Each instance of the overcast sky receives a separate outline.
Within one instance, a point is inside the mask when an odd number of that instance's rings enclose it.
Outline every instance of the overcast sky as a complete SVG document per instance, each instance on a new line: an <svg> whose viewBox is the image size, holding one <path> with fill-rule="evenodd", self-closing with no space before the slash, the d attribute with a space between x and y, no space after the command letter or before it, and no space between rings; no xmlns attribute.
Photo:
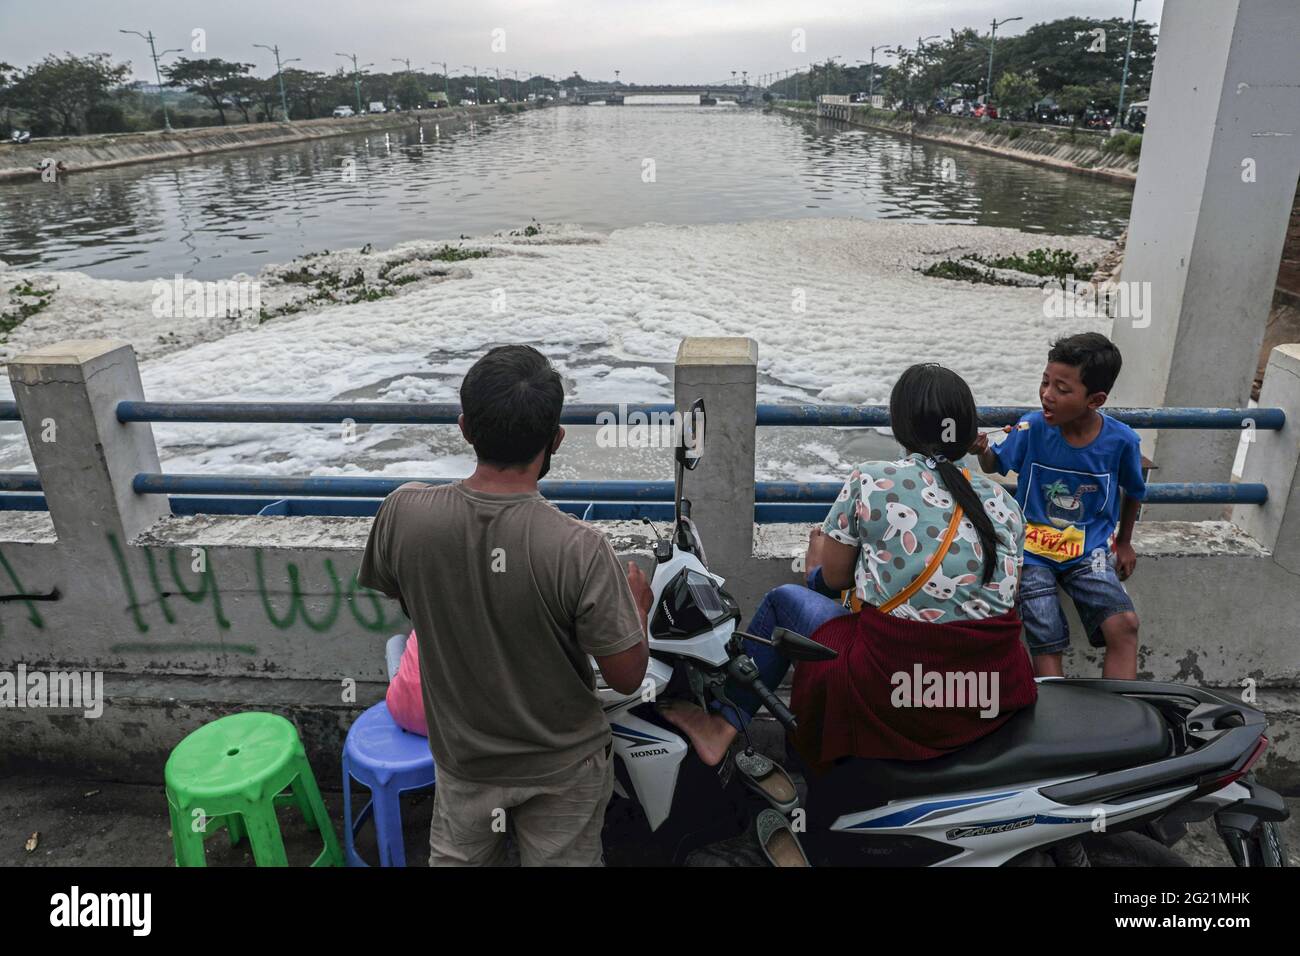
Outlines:
<svg viewBox="0 0 1300 956"><path fill-rule="evenodd" d="M447 61L452 72L471 72L460 64L536 73L612 78L616 68L625 82L714 82L742 69L754 74L799 67L834 56L865 61L872 45L916 44L917 37L969 26L987 34L991 18L1025 17L999 28L999 35L1019 33L1030 24L1068 16L1129 17L1131 0L773 0L299 0L0 0L0 61L24 67L51 52L109 52L115 60L131 60L137 79L154 79L146 42L118 30L154 31L160 50L182 47L186 56L207 55L256 64L256 74L267 76L275 70L271 53L253 47L253 43L279 44L284 58L302 58L296 66L329 71L344 62L335 52L355 53L376 72L403 68L391 58L411 58L413 68L430 69L431 60ZM1163 0L1140 0L1139 17L1158 24ZM190 51L195 29L206 30L206 55ZM803 30L806 52L791 50L795 30Z"/></svg>

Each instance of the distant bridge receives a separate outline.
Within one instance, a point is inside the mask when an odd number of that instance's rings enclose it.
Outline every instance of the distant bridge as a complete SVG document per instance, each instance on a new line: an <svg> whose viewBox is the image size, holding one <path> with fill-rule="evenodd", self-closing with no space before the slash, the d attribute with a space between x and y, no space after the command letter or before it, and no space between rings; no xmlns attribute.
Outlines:
<svg viewBox="0 0 1300 956"><path fill-rule="evenodd" d="M614 85L576 87L570 95L579 103L604 102L622 102L624 97L663 95L699 97L701 102L726 99L740 103L749 103L757 100L762 92L753 86L725 85L708 86L704 85L672 85L638 86Z"/></svg>

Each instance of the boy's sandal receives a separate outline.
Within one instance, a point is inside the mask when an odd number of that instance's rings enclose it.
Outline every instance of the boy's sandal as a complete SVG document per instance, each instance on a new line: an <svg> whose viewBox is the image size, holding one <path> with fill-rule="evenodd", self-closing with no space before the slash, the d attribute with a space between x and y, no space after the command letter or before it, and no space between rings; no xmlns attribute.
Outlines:
<svg viewBox="0 0 1300 956"><path fill-rule="evenodd" d="M773 867L810 867L810 863L788 821L784 815L772 809L764 809L758 814L755 822L759 845L765 857Z"/></svg>
<svg viewBox="0 0 1300 956"><path fill-rule="evenodd" d="M735 765L745 786L764 798L781 815L788 815L800 805L798 792L791 778L781 766L765 756L753 751L741 751L735 755Z"/></svg>

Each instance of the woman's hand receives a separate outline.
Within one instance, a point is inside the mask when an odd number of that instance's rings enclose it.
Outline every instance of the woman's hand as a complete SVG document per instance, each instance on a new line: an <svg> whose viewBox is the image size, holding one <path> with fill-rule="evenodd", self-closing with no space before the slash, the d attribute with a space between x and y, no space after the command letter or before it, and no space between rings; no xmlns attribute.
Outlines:
<svg viewBox="0 0 1300 956"><path fill-rule="evenodd" d="M809 531L808 542L804 563L805 574L809 574L815 569L822 565L822 545L825 539L824 533L820 527L815 527Z"/></svg>

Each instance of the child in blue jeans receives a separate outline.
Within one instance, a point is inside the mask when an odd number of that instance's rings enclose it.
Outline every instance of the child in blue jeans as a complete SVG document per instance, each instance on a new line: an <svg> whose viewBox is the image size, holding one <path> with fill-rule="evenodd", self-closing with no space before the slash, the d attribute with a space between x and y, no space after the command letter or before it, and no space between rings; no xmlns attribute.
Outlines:
<svg viewBox="0 0 1300 956"><path fill-rule="evenodd" d="M1019 608L1037 676L1063 676L1062 653L1069 645L1069 627L1057 595L1057 585L1072 598L1093 647L1105 647L1103 677L1135 680L1139 621L1122 581L1130 576L1137 562L1130 536L1145 492L1139 438L1131 428L1100 412L1122 366L1119 350L1103 334L1083 333L1059 339L1050 349L1039 392L1042 409L1025 415L1000 444L991 447L984 433L971 446L986 473L1018 473L1017 499L1026 520L1023 570L1019 590Z"/></svg>

